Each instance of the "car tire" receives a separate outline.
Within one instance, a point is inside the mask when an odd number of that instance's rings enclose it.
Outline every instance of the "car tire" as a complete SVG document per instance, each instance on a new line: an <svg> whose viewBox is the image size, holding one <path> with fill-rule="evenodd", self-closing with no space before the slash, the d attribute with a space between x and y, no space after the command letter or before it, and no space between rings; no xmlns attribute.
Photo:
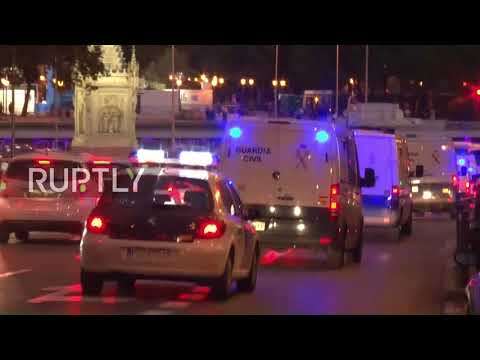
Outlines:
<svg viewBox="0 0 480 360"><path fill-rule="evenodd" d="M361 231L360 236L357 247L352 251L352 261L355 263L361 263L363 250L363 228L359 231Z"/></svg>
<svg viewBox="0 0 480 360"><path fill-rule="evenodd" d="M135 283L137 281L133 278L124 278L126 279L121 279L117 281L118 292L123 295L133 295L135 292Z"/></svg>
<svg viewBox="0 0 480 360"><path fill-rule="evenodd" d="M20 241L26 243L24 242L28 242L29 238L29 232L27 231L18 231L20 232L15 232L15 238Z"/></svg>
<svg viewBox="0 0 480 360"><path fill-rule="evenodd" d="M406 223L407 224L402 225L401 230L401 234L404 235L411 235L413 230L413 216L411 211L410 214Z"/></svg>
<svg viewBox="0 0 480 360"><path fill-rule="evenodd" d="M254 291L256 287L257 275L258 271L259 253L258 247L257 247L254 254L253 255L251 264L248 277L244 279L241 279L237 281L237 290L241 292L243 292L250 293Z"/></svg>
<svg viewBox="0 0 480 360"><path fill-rule="evenodd" d="M96 296L100 294L102 290L104 281L102 277L98 274L81 269L81 285L83 294L92 296Z"/></svg>
<svg viewBox="0 0 480 360"><path fill-rule="evenodd" d="M226 263L225 267L224 272L221 277L214 282L212 289L212 294L215 300L224 301L228 299L230 292L232 284L233 272L233 256L229 256Z"/></svg>

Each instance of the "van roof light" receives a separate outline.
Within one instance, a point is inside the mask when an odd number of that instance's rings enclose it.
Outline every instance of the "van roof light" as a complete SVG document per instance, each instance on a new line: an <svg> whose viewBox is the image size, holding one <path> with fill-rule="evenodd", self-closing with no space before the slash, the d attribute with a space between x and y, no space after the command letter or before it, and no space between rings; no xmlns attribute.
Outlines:
<svg viewBox="0 0 480 360"><path fill-rule="evenodd" d="M234 127L229 130L229 135L233 138L237 138L241 137L242 133L242 130L238 127Z"/></svg>

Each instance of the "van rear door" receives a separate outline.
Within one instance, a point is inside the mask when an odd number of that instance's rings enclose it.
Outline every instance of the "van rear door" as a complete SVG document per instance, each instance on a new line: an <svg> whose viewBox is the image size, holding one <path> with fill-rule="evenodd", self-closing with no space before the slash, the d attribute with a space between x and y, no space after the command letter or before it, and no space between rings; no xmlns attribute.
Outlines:
<svg viewBox="0 0 480 360"><path fill-rule="evenodd" d="M243 202L250 205L261 204L272 204L274 200L273 174L278 160L282 156L279 152L279 125L256 121L233 123L227 130L225 139L222 150L222 154L220 162L220 169L223 174L235 182L235 186L239 191Z"/></svg>
<svg viewBox="0 0 480 360"><path fill-rule="evenodd" d="M316 127L312 124L285 124L279 134L280 143L279 150L281 155L275 169L279 173L279 177L275 184L275 203L279 205L307 207L328 207L330 187L332 180L339 171L335 167L337 157L335 150L336 138L330 127ZM320 137L315 137L320 131L324 135Z"/></svg>
<svg viewBox="0 0 480 360"><path fill-rule="evenodd" d="M399 172L398 153L396 147L396 140L393 135L381 133L356 131L355 133L359 162L360 174L364 174L366 168L371 168L375 170L376 178L376 182L374 187L364 188L362 190L363 205L365 210L382 209L388 208L389 205L388 198L391 194L393 185L399 186Z"/></svg>

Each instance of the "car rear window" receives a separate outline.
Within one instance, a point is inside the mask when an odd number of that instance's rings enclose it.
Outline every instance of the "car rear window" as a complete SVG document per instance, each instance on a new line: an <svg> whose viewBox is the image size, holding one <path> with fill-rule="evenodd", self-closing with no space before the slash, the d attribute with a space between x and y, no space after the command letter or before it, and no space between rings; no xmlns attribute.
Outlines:
<svg viewBox="0 0 480 360"><path fill-rule="evenodd" d="M118 176L117 181L117 188L123 188L129 190L124 192L114 192L111 186L107 187L104 196L110 196L115 204L125 205L133 200L139 200L139 202L145 206L150 205L159 210L168 210L191 211L204 213L213 211L213 197L210 188L209 183L205 180L176 176L141 175L136 191L134 191L134 182L132 178L123 174Z"/></svg>
<svg viewBox="0 0 480 360"><path fill-rule="evenodd" d="M60 160L50 160L50 164L39 164L37 160L20 160L10 163L6 172L6 177L19 180L29 181L29 168L39 168L44 169L48 171L53 168L55 180L59 180L60 181L64 180L64 170L68 168L68 177L72 176L71 175L71 170L75 168L81 168L81 164L77 162Z"/></svg>

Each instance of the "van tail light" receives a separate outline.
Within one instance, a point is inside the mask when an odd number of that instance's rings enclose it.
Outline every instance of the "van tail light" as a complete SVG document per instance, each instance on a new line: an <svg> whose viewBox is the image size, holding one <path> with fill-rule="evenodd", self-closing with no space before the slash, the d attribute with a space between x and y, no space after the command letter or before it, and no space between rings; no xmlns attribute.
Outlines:
<svg viewBox="0 0 480 360"><path fill-rule="evenodd" d="M465 186L466 193L467 195L471 195L472 193L472 187L470 181L466 181Z"/></svg>
<svg viewBox="0 0 480 360"><path fill-rule="evenodd" d="M222 221L214 219L201 219L197 221L196 238L201 239L214 239L222 237L224 235L226 228L226 224Z"/></svg>
<svg viewBox="0 0 480 360"><path fill-rule="evenodd" d="M90 215L87 220L86 227L89 232L96 234L104 234L106 231L108 226L107 225L107 219L104 217L100 215Z"/></svg>
<svg viewBox="0 0 480 360"><path fill-rule="evenodd" d="M339 200L340 188L339 184L332 184L330 188L330 199L329 204L330 216L334 216L338 215L338 213L340 205Z"/></svg>
<svg viewBox="0 0 480 360"><path fill-rule="evenodd" d="M395 208L394 209L399 207L400 188L398 185L393 185L391 191L390 200L391 208Z"/></svg>

